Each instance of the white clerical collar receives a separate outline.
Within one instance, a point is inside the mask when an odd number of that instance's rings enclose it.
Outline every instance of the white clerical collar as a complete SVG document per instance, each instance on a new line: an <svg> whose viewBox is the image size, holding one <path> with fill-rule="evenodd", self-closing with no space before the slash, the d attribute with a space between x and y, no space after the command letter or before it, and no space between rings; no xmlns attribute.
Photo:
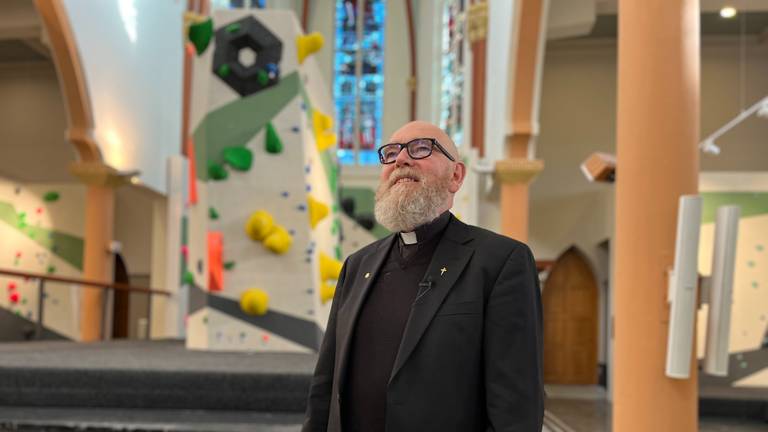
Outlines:
<svg viewBox="0 0 768 432"><path fill-rule="evenodd" d="M402 240L404 244L408 245L417 243L417 237L416 232L400 232L401 240Z"/></svg>

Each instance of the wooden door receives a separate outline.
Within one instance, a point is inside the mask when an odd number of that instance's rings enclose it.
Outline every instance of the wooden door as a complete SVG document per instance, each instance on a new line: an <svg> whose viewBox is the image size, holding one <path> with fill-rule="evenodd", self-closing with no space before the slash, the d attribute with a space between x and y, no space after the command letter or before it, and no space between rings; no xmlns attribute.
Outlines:
<svg viewBox="0 0 768 432"><path fill-rule="evenodd" d="M585 255L575 247L571 247L556 260L544 285L542 296L544 315L544 381L550 384L597 384L598 318L598 289L595 276Z"/></svg>

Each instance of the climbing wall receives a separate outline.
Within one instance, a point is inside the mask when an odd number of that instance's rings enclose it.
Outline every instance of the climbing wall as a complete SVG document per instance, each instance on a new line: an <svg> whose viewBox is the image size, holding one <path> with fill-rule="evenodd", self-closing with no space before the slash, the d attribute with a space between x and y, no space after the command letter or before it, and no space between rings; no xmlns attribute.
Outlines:
<svg viewBox="0 0 768 432"><path fill-rule="evenodd" d="M190 125L193 155L189 158L195 175L196 203L188 203L186 209L198 216L187 218L185 256L201 256L201 241L192 241L204 234L204 258L185 260L182 282L189 287L189 314L187 318L187 346L192 349L309 352L318 350L343 256L339 243L341 225L336 183L337 165L333 155L335 142L330 97L312 53L323 47L319 36L304 36L292 11L220 10L209 21L200 16L190 28L190 38L195 44Z"/></svg>
<svg viewBox="0 0 768 432"><path fill-rule="evenodd" d="M83 232L85 189L81 185L64 184L20 184L0 178L0 261L0 268L15 271L56 275L78 278L82 278ZM76 340L79 338L78 288L67 284L48 282L44 299L44 327L55 335ZM38 319L38 282L34 280L0 275L0 313L9 313L15 315L13 322L20 323L19 332L26 328L32 329ZM15 337L9 329L2 329L3 334Z"/></svg>
<svg viewBox="0 0 768 432"><path fill-rule="evenodd" d="M768 192L745 191L741 192L718 192L701 192L703 200L702 223L700 239L699 268L700 274L711 275L716 213L719 206L728 205L737 205L741 208L734 274L733 299L731 318L731 330L729 338L729 376L718 380L718 384L726 382L734 387L761 388L768 388ZM699 358L703 357L705 344L707 309L705 304L699 312L697 333L699 337L697 344Z"/></svg>

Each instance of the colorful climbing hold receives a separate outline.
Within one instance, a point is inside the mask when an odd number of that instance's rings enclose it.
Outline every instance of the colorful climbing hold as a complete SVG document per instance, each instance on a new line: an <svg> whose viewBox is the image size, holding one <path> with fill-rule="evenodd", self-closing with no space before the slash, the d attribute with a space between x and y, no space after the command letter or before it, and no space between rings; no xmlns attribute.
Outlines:
<svg viewBox="0 0 768 432"><path fill-rule="evenodd" d="M235 261L228 261L224 263L224 266L225 270L230 270L234 269L236 264Z"/></svg>
<svg viewBox="0 0 768 432"><path fill-rule="evenodd" d="M197 21L189 26L188 34L188 38L193 44L198 55L201 55L209 45L213 34L213 20L210 18L199 17Z"/></svg>
<svg viewBox="0 0 768 432"><path fill-rule="evenodd" d="M326 217L329 213L329 206L321 202L309 194L307 197L309 212L310 226L314 229L320 221Z"/></svg>
<svg viewBox="0 0 768 432"><path fill-rule="evenodd" d="M244 147L228 147L223 150L223 157L225 162L235 169L241 171L247 171L251 168L253 157L251 150Z"/></svg>
<svg viewBox="0 0 768 432"><path fill-rule="evenodd" d="M303 35L297 36L296 40L297 56L299 64L303 64L303 62L306 58L308 56L319 51L324 46L324 39L321 33L317 32L314 32L308 35Z"/></svg>
<svg viewBox="0 0 768 432"><path fill-rule="evenodd" d="M16 304L19 302L20 296L18 292L16 291L14 291L9 293L9 301L14 304Z"/></svg>
<svg viewBox="0 0 768 432"><path fill-rule="evenodd" d="M283 150L283 145L281 140L274 127L271 122L266 124L265 144L265 148L268 153L273 154L280 154Z"/></svg>
<svg viewBox="0 0 768 432"><path fill-rule="evenodd" d="M262 69L257 72L256 80L263 86L266 85L269 81L269 74L264 70Z"/></svg>
<svg viewBox="0 0 768 432"><path fill-rule="evenodd" d="M322 281L333 280L337 280L340 274L342 267L342 262L333 258L322 252L320 252L319 257L319 271Z"/></svg>
<svg viewBox="0 0 768 432"><path fill-rule="evenodd" d="M228 177L228 173L225 168L221 165L217 163L213 162L209 162L208 169L209 177L214 180L223 180Z"/></svg>
<svg viewBox="0 0 768 432"><path fill-rule="evenodd" d="M44 202L53 202L57 201L60 197L60 193L53 191L49 191L51 192L47 192L43 197Z"/></svg>
<svg viewBox="0 0 768 432"><path fill-rule="evenodd" d="M316 135L316 145L319 152L323 152L331 148L336 144L337 138L336 133L326 132L322 132Z"/></svg>
<svg viewBox="0 0 768 432"><path fill-rule="evenodd" d="M274 230L264 239L263 243L266 248L275 253L280 254L284 254L290 249L293 239L284 227L276 225Z"/></svg>
<svg viewBox="0 0 768 432"><path fill-rule="evenodd" d="M217 210L213 207L209 207L209 217L211 220L215 220L219 219L219 214Z"/></svg>
<svg viewBox="0 0 768 432"><path fill-rule="evenodd" d="M261 289L257 288L252 288L242 292L240 299L240 306L242 311L249 315L263 316L267 313L269 305L269 297L268 293Z"/></svg>
<svg viewBox="0 0 768 432"><path fill-rule="evenodd" d="M194 285L195 281L193 273L188 270L185 270L182 279L183 284L188 285Z"/></svg>
<svg viewBox="0 0 768 432"><path fill-rule="evenodd" d="M246 223L245 230L248 236L255 241L262 241L274 230L274 220L271 214L265 210L258 210L251 214Z"/></svg>
<svg viewBox="0 0 768 432"><path fill-rule="evenodd" d="M49 265L47 269L47 273L50 274L54 274L56 271L56 267L53 265Z"/></svg>
<svg viewBox="0 0 768 432"><path fill-rule="evenodd" d="M326 282L322 282L320 289L320 295L321 303L324 304L333 299L335 292L336 288L336 284L331 284Z"/></svg>
<svg viewBox="0 0 768 432"><path fill-rule="evenodd" d="M217 73L220 77L224 78L228 76L231 72L231 70L228 64L223 64L217 69Z"/></svg>

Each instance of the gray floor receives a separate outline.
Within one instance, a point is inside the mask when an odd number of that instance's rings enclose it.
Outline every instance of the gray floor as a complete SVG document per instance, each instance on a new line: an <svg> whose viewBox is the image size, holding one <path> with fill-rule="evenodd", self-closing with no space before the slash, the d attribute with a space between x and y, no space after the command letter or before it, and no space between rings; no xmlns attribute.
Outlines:
<svg viewBox="0 0 768 432"><path fill-rule="evenodd" d="M85 369L153 370L158 371L225 371L231 373L252 373L255 369L265 373L292 373L311 374L317 359L317 355L294 353L254 353L195 351L185 349L183 341L156 341L146 342L134 341L114 341L89 344L80 344L64 341L0 343L0 367Z"/></svg>
<svg viewBox="0 0 768 432"><path fill-rule="evenodd" d="M548 410L575 432L607 432L611 431L610 405L606 401L581 399L548 399L546 406ZM757 420L749 420L733 418L724 418L702 417L699 421L699 432L768 432L768 423Z"/></svg>
<svg viewBox="0 0 768 432"><path fill-rule="evenodd" d="M288 414L176 410L137 410L50 408L12 408L0 407L0 430L39 431L53 430L58 431L87 431L91 430L150 431L198 432L207 431L234 432L256 431L271 432L298 432L303 418L301 414Z"/></svg>

